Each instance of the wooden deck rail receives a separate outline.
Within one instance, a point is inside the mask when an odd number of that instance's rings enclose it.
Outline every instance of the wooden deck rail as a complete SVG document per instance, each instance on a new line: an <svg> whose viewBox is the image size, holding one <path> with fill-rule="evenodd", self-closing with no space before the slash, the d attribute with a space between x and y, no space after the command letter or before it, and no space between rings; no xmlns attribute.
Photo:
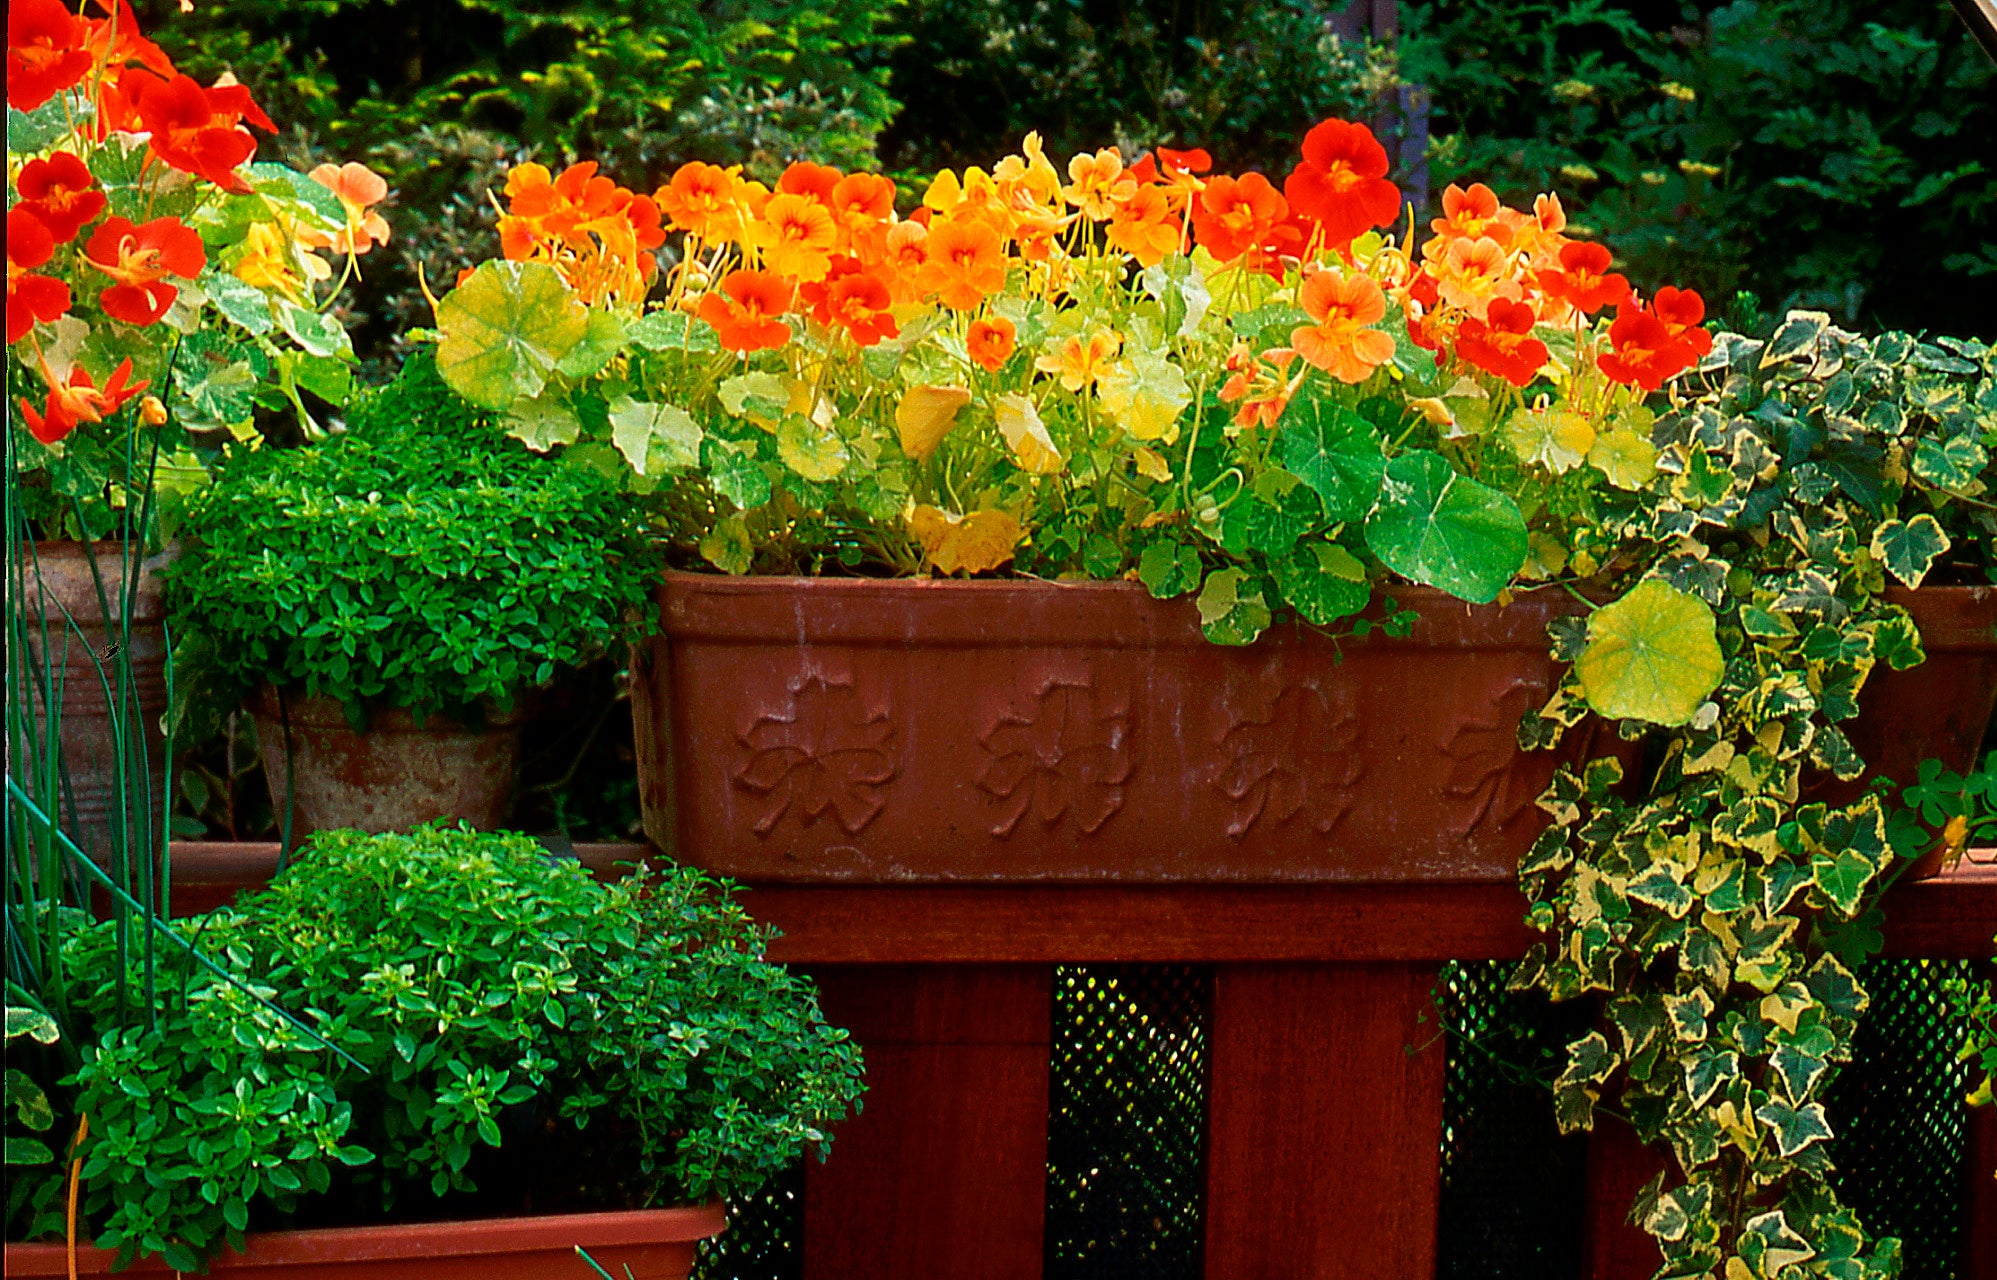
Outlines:
<svg viewBox="0 0 1997 1280"><path fill-rule="evenodd" d="M772 955L816 973L828 1018L852 1029L868 1058L866 1110L840 1129L831 1161L807 1169L803 1245L806 1280L1020 1280L1042 1269L1052 969L1063 962L1210 963L1215 971L1209 1059L1205 1273L1209 1280L1425 1280L1435 1273L1445 1050L1423 1020L1443 961L1516 958L1531 941L1515 886L1135 887L1104 885L794 887L750 884L744 900L754 915L782 931ZM1888 955L1987 959L1997 927L1997 865L1965 865L1944 878L1893 889L1885 939ZM1648 1237L1622 1221L1632 1194L1655 1166L1626 1130L1603 1124L1591 1140L1586 1280L1648 1280L1658 1261ZM1997 1280L1997 1124L1987 1108L1973 1119L1961 1280ZM177 903L203 907L271 874L277 851L271 845L177 844L173 852ZM645 855L642 846L580 845L577 856L598 870Z"/></svg>

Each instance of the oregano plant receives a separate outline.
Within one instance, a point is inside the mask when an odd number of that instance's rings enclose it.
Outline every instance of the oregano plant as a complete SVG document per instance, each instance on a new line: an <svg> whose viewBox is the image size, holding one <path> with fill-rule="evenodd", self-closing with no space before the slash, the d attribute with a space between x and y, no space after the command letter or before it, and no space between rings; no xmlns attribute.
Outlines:
<svg viewBox="0 0 1997 1280"><path fill-rule="evenodd" d="M1598 532L1623 565L1617 602L1556 626L1554 653L1573 664L1549 703L1520 724L1522 744L1550 747L1590 709L1621 720L1624 739L1645 744L1641 771L1607 757L1559 773L1539 802L1554 820L1520 868L1534 926L1544 932L1513 980L1561 1000L1601 993L1603 1023L1572 1044L1555 1092L1562 1129L1591 1128L1597 1106L1612 1099L1645 1141L1668 1149L1672 1159L1634 1205L1633 1218L1658 1241L1666 1275L1765 1280L1811 1275L1856 1280L1898 1272L1899 1241L1873 1238L1836 1192L1824 1098L1869 1002L1858 968L1880 946L1875 902L1900 865L1934 843L1919 824L1891 823L1882 790L1856 787L1867 767L1846 731L1870 676L1923 662L1922 636L1893 592L1948 573L1993 531L1984 475L1997 422L1997 361L1982 343L1848 334L1818 313L1793 312L1766 342L1722 333L1697 370L1675 384L1651 435L1658 474L1619 503L1597 507Z"/></svg>

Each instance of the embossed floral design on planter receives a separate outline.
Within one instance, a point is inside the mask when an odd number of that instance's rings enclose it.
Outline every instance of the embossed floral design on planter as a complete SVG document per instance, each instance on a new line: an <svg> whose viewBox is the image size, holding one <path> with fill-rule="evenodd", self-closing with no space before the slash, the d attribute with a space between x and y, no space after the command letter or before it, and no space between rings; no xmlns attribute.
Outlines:
<svg viewBox="0 0 1997 1280"><path fill-rule="evenodd" d="M1091 675L1049 673L1040 677L1023 700L1008 705L978 741L993 756L977 781L979 788L1000 802L1000 817L990 830L995 837L1009 837L1030 808L1048 828L1069 816L1083 834L1093 834L1124 804L1124 786L1132 772L1129 700L1127 692L1096 689Z"/></svg>
<svg viewBox="0 0 1997 1280"><path fill-rule="evenodd" d="M1467 815L1453 828L1459 837L1465 837L1485 822L1500 828L1510 825L1531 809L1545 784L1520 767L1524 755L1517 743L1517 727L1521 713L1544 704L1548 692L1544 683L1514 678L1481 714L1460 717L1438 743L1442 756L1453 763L1442 787L1443 794L1467 801Z"/></svg>
<svg viewBox="0 0 1997 1280"><path fill-rule="evenodd" d="M1353 788L1364 772L1363 759L1357 749L1363 727L1350 690L1338 687L1328 691L1313 679L1297 684L1285 683L1260 705L1230 713L1217 743L1225 761L1212 772L1210 783L1234 804L1226 829L1230 838L1243 839L1265 815L1271 826L1284 826L1303 813L1314 830L1328 836L1354 804Z"/></svg>
<svg viewBox="0 0 1997 1280"><path fill-rule="evenodd" d="M760 714L739 739L744 749L731 775L736 785L767 798L753 830L766 836L794 807L804 828L829 812L848 834L856 834L876 818L886 804L882 789L901 771L899 736L887 698L873 704L862 698L852 678L808 672L790 681L790 703L783 711Z"/></svg>

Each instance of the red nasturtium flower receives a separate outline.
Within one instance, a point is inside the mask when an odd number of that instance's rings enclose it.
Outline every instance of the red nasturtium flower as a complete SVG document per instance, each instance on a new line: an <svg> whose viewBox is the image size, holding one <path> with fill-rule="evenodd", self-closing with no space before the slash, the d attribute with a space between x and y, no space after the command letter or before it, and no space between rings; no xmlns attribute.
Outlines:
<svg viewBox="0 0 1997 1280"><path fill-rule="evenodd" d="M44 410L38 413L26 398L20 401L23 414L34 437L44 444L53 444L64 438L81 422L98 423L147 389L149 380L126 386L132 370L132 361L128 356L115 370L101 391L96 388L89 374L80 366L73 367L65 378L57 378L43 363L43 373L51 385Z"/></svg>
<svg viewBox="0 0 1997 1280"><path fill-rule="evenodd" d="M1224 175L1210 179L1192 204L1191 214L1197 240L1219 262L1228 263L1260 245L1289 214L1289 203L1262 174L1251 172L1238 178Z"/></svg>
<svg viewBox="0 0 1997 1280"><path fill-rule="evenodd" d="M26 336L36 322L52 322L68 311L71 299L67 283L33 273L34 269L47 263L57 244L43 223L22 205L7 212L6 245L7 254L6 341L10 345Z"/></svg>
<svg viewBox="0 0 1997 1280"><path fill-rule="evenodd" d="M1284 193L1292 209L1321 223L1329 246L1340 249L1371 228L1391 224L1399 214L1401 197L1398 188L1385 178L1389 164L1385 150L1365 125L1329 118L1308 132L1302 144L1303 160L1285 181Z"/></svg>
<svg viewBox="0 0 1997 1280"><path fill-rule="evenodd" d="M1652 312L1640 307L1632 307L1620 312L1608 331L1612 350L1597 357L1598 368L1613 381L1640 386L1647 391L1658 391L1666 380L1690 366L1696 358L1690 346L1672 333L1669 327Z"/></svg>
<svg viewBox="0 0 1997 1280"><path fill-rule="evenodd" d="M124 217L112 216L99 226L84 247L87 260L117 282L100 293L100 305L109 317L139 326L155 324L173 303L179 288L167 280L170 275L190 280L198 276L207 261L199 235L175 217L161 217L137 226Z"/></svg>
<svg viewBox="0 0 1997 1280"><path fill-rule="evenodd" d="M1299 303L1316 324L1294 328L1290 344L1305 361L1352 385L1362 381L1394 355L1394 341L1387 333L1368 327L1384 317L1386 299L1378 284L1363 274L1343 275L1333 269L1309 275L1299 288Z"/></svg>
<svg viewBox="0 0 1997 1280"><path fill-rule="evenodd" d="M1457 353L1476 367L1502 377L1515 386L1523 387L1530 383L1547 361L1549 353L1544 343L1531 336L1535 318L1532 308L1525 304L1500 297L1491 300L1484 320L1466 316L1457 331Z"/></svg>
<svg viewBox="0 0 1997 1280"><path fill-rule="evenodd" d="M896 337L899 331L891 312L892 298L887 284L878 277L865 271L857 260L844 256L833 259L825 280L803 284L798 292L819 324L845 328L859 346L869 347L885 339Z"/></svg>
<svg viewBox="0 0 1997 1280"><path fill-rule="evenodd" d="M742 354L784 345L792 335L790 327L777 318L790 311L795 290L791 282L768 272L736 269L723 279L721 293L711 292L702 297L697 314L717 332L720 346Z"/></svg>
<svg viewBox="0 0 1997 1280"><path fill-rule="evenodd" d="M969 328L966 339L967 352L973 361L988 372L995 373L1010 359L1016 347L1016 329L1011 321L1002 317L977 319Z"/></svg>
<svg viewBox="0 0 1997 1280"><path fill-rule="evenodd" d="M1712 335L1701 326L1705 316L1703 300L1696 291L1666 286L1659 289L1652 301L1651 309L1673 337L1683 343L1694 359L1703 357L1712 350Z"/></svg>
<svg viewBox="0 0 1997 1280"><path fill-rule="evenodd" d="M1627 302L1631 288L1623 275L1608 273L1612 258L1606 246L1590 242L1570 242L1562 247L1560 254L1561 270L1540 272L1537 278L1538 287L1547 295L1565 302L1584 313L1592 313L1606 306L1619 306Z"/></svg>
<svg viewBox="0 0 1997 1280"><path fill-rule="evenodd" d="M204 178L227 191L249 193L252 187L235 169L253 157L258 143L243 124L245 120L273 133L276 127L251 99L245 87L225 79L206 89L186 74L178 74L163 81L145 75L137 81L135 105L142 125L149 132L151 153L168 167Z"/></svg>
<svg viewBox="0 0 1997 1280"><path fill-rule="evenodd" d="M22 199L19 207L31 211L58 243L67 243L74 239L81 227L96 218L106 205L106 194L96 187L88 168L80 158L68 152L55 152L46 158L30 160L23 167L17 179L17 189Z"/></svg>
<svg viewBox="0 0 1997 1280"><path fill-rule="evenodd" d="M19 111L34 111L57 94L80 83L95 63L88 45L89 31L84 22L70 13L61 0L9 0L7 23L8 29L6 77L7 103Z"/></svg>

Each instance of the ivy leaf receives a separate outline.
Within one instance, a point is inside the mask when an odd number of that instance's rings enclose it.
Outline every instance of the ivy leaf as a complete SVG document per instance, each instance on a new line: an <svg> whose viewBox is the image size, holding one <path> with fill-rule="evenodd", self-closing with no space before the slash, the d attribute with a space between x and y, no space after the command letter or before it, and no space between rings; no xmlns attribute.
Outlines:
<svg viewBox="0 0 1997 1280"><path fill-rule="evenodd" d="M1611 719L1633 719L1671 726L1686 724L1723 677L1725 666L1717 641L1714 614L1702 600L1652 577L1643 581L1620 599L1595 611L1589 620L1587 646L1575 665L1589 704L1600 714Z"/></svg>
<svg viewBox="0 0 1997 1280"><path fill-rule="evenodd" d="M1814 1142L1829 1139L1832 1135L1822 1103L1812 1102L1798 1108L1772 1098L1755 1109L1755 1118L1774 1132L1779 1153L1785 1157L1793 1157Z"/></svg>
<svg viewBox="0 0 1997 1280"><path fill-rule="evenodd" d="M1737 1052L1702 1047L1685 1056L1682 1061L1687 1093L1694 1108L1704 1106L1718 1089L1739 1076L1740 1060Z"/></svg>
<svg viewBox="0 0 1997 1280"><path fill-rule="evenodd" d="M1936 559L1951 547L1950 539L1932 514L1921 512L1908 521L1890 519L1877 526L1870 544L1871 554L1908 587L1918 587Z"/></svg>
<svg viewBox="0 0 1997 1280"><path fill-rule="evenodd" d="M1956 436L1943 441L1930 437L1921 439L1915 449L1910 465L1915 476L1937 488L1958 492L1968 489L1988 463L1988 455L1981 445L1968 436Z"/></svg>
<svg viewBox="0 0 1997 1280"><path fill-rule="evenodd" d="M1324 542L1309 542L1295 548L1288 554L1270 562L1280 596L1308 622L1322 627L1363 610L1372 595L1361 564L1344 547Z"/></svg>
<svg viewBox="0 0 1997 1280"><path fill-rule="evenodd" d="M1379 495L1386 462L1377 434L1367 420L1325 396L1306 392L1295 397L1282 414L1280 436L1285 467L1313 489L1322 501L1326 517L1334 522L1351 522L1366 517Z"/></svg>
<svg viewBox="0 0 1997 1280"><path fill-rule="evenodd" d="M626 394L611 400L608 411L613 443L637 475L651 477L695 467L699 462L703 429L685 410L673 405L634 399Z"/></svg>
<svg viewBox="0 0 1997 1280"><path fill-rule="evenodd" d="M1814 352L1819 340L1829 327L1831 318L1824 312L1790 311L1784 322L1770 339L1761 354L1760 367L1765 368Z"/></svg>
<svg viewBox="0 0 1997 1280"><path fill-rule="evenodd" d="M1833 1014L1846 1019L1860 1018L1869 1007L1869 996L1849 966L1836 957L1828 954L1820 957L1803 976L1803 981L1817 1001Z"/></svg>
<svg viewBox="0 0 1997 1280"><path fill-rule="evenodd" d="M1446 458L1432 451L1414 450L1392 460L1385 469L1377 507L1363 529L1368 544L1389 568L1414 581L1434 586L1475 604L1494 600L1526 560L1530 545L1523 516L1512 498L1457 473Z"/></svg>
<svg viewBox="0 0 1997 1280"><path fill-rule="evenodd" d="M1806 1100L1818 1081L1828 1072L1828 1063L1821 1058L1803 1052L1793 1045L1783 1044L1776 1047L1771 1056L1771 1066L1778 1075L1791 1101Z"/></svg>
<svg viewBox="0 0 1997 1280"><path fill-rule="evenodd" d="M1196 600L1204 634L1214 643L1239 646L1252 643L1272 622L1272 615L1260 590L1244 591L1243 586L1254 581L1241 569L1231 568L1217 571L1209 575Z"/></svg>
<svg viewBox="0 0 1997 1280"><path fill-rule="evenodd" d="M473 404L503 410L519 399L536 397L559 361L587 335L588 313L558 272L546 263L487 261L438 304L437 324L443 336L436 353L436 367L450 386Z"/></svg>

